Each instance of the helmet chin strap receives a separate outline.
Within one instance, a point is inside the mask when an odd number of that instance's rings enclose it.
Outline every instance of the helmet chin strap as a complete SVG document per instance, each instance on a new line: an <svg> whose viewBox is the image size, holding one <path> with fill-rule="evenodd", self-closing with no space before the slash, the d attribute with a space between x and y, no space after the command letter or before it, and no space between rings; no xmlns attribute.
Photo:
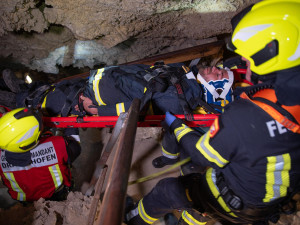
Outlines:
<svg viewBox="0 0 300 225"><path fill-rule="evenodd" d="M225 83L224 87L223 85L223 90L221 94L219 94L216 90L216 89L213 85L208 83L202 76L199 72L197 75L197 78L204 86L213 96L215 99L222 98L220 99L225 99L226 96L230 90L232 86L234 80L234 76L232 71L228 70L227 71L229 78L229 82Z"/></svg>

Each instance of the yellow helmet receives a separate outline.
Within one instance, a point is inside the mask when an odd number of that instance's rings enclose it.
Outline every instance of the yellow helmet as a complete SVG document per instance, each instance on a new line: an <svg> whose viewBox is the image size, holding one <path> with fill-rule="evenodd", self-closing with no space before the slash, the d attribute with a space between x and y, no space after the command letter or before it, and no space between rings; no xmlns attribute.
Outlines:
<svg viewBox="0 0 300 225"><path fill-rule="evenodd" d="M259 75L265 75L274 72L294 67L300 65L300 0L265 0L247 8L233 18L232 21L233 28L232 43L228 43L228 48L249 60L251 64L251 70Z"/></svg>
<svg viewBox="0 0 300 225"><path fill-rule="evenodd" d="M42 119L39 112L30 109L24 108L18 108L7 113L2 117L0 119L0 148L11 152L18 153L23 153L28 151L35 147L38 143L38 139L42 129Z"/></svg>

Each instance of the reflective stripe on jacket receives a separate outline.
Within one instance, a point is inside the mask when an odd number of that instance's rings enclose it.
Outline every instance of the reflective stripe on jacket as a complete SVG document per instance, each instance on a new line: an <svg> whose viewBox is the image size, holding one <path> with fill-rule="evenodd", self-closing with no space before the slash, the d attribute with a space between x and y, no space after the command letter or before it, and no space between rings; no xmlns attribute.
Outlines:
<svg viewBox="0 0 300 225"><path fill-rule="evenodd" d="M64 138L60 136L54 136L41 139L40 144L35 148L30 151L32 163L25 167L14 166L8 163L5 158L5 151L1 150L0 169L0 174L5 184L8 188L8 191L12 198L21 201L34 201L40 198L50 198L57 189L62 185L71 186L71 174L68 165L68 157Z"/></svg>

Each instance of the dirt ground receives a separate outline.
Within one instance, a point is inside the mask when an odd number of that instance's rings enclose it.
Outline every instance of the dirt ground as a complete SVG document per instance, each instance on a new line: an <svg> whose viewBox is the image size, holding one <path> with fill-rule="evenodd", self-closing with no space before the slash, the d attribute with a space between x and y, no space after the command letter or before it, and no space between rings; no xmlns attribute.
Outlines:
<svg viewBox="0 0 300 225"><path fill-rule="evenodd" d="M82 149L82 153L73 166L73 173L75 177L75 192L71 192L68 196L67 200L62 202L46 201L44 199L25 205L11 201L10 197L8 196L4 187L0 188L0 225L17 225L21 224L26 225L83 225L87 223L87 219L90 211L91 204L93 197L84 196L80 191L81 185L85 182L89 182L94 168L95 162L99 159L106 137L110 133L110 128L98 129L94 128L84 129L80 129L80 133ZM161 171L167 168L157 169L152 166L152 160L156 157L161 155L161 149L160 145L161 135L161 128L138 128L136 135L130 174L129 182ZM179 176L179 169L177 168L172 171L148 181L128 186L127 192L134 200L138 200L144 195L149 192L158 181L165 177L171 177ZM280 220L277 224L286 225L293 225L300 224L300 212L294 215L282 216ZM109 168L115 155L113 151L107 163ZM165 225L162 218L154 224L157 225ZM220 224L212 220L209 225L216 224ZM299 204L300 197L298 200L298 210L300 209ZM177 216L181 213L177 212Z"/></svg>

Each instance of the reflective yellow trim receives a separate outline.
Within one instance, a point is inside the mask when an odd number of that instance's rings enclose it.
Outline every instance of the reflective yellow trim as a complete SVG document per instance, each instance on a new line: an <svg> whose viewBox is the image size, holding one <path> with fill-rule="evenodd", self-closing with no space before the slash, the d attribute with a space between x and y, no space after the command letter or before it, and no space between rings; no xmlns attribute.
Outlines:
<svg viewBox="0 0 300 225"><path fill-rule="evenodd" d="M144 87L144 93L148 90L146 89L148 88Z"/></svg>
<svg viewBox="0 0 300 225"><path fill-rule="evenodd" d="M142 198L139 202L138 207L139 214L142 219L147 223L150 224L154 223L157 219L154 218L149 216L145 211L144 208L142 201L144 200Z"/></svg>
<svg viewBox="0 0 300 225"><path fill-rule="evenodd" d="M209 136L209 132L208 132L201 136L201 137L196 144L196 147L201 153L205 158L211 162L215 163L217 165L222 168L223 167L229 162L220 155L209 143L210 138Z"/></svg>
<svg viewBox="0 0 300 225"><path fill-rule="evenodd" d="M58 164L48 167L49 170L51 174L53 181L55 185L55 190L56 190L62 185L63 181L63 179L61 171Z"/></svg>
<svg viewBox="0 0 300 225"><path fill-rule="evenodd" d="M288 153L281 155L267 157L268 164L267 162L266 180L266 193L263 202L270 202L279 198L283 197L287 195L287 190L290 185L290 181L289 172L291 168L291 160L290 156Z"/></svg>
<svg viewBox="0 0 300 225"><path fill-rule="evenodd" d="M185 222L189 225L204 225L208 222L201 222L197 220L190 214L185 210L184 210L182 214L182 217Z"/></svg>
<svg viewBox="0 0 300 225"><path fill-rule="evenodd" d="M282 172L281 173L282 181L282 185L280 191L281 196L286 196L287 194L287 190L290 185L290 179L289 172L291 169L291 159L289 154L285 154L283 155L284 163L284 167Z"/></svg>
<svg viewBox="0 0 300 225"><path fill-rule="evenodd" d="M190 128L184 124L182 124L181 127L176 128L174 131L174 133L178 141L179 142L182 137L188 133L193 131L194 130Z"/></svg>
<svg viewBox="0 0 300 225"><path fill-rule="evenodd" d="M5 176L8 181L9 181L12 188L16 193L17 191L17 200L22 201L26 201L26 195L22 189L21 189L16 180L13 173L4 173Z"/></svg>
<svg viewBox="0 0 300 225"><path fill-rule="evenodd" d="M168 158L174 159L178 158L178 157L180 153L176 153L174 154L167 152L163 146L162 147L162 154Z"/></svg>
<svg viewBox="0 0 300 225"><path fill-rule="evenodd" d="M231 212L230 208L229 208L220 194L219 190L216 184L216 177L215 172L213 168L209 168L206 173L206 179L208 183L208 185L215 198L216 198L221 207L229 214L234 217L238 217L232 212Z"/></svg>
<svg viewBox="0 0 300 225"><path fill-rule="evenodd" d="M47 96L49 95L46 95L43 100L41 107L41 109L43 113L44 114L48 115L47 108L46 110L46 106ZM55 90L54 88L53 91Z"/></svg>
<svg viewBox="0 0 300 225"><path fill-rule="evenodd" d="M120 103L116 104L116 110L118 117L121 113L125 112L125 108L124 103Z"/></svg>
<svg viewBox="0 0 300 225"><path fill-rule="evenodd" d="M93 81L93 89L95 96L95 98L99 106L104 105L106 105L103 101L100 96L99 85L100 80L102 79L102 75L104 71L104 68L100 68L102 69L98 69Z"/></svg>

